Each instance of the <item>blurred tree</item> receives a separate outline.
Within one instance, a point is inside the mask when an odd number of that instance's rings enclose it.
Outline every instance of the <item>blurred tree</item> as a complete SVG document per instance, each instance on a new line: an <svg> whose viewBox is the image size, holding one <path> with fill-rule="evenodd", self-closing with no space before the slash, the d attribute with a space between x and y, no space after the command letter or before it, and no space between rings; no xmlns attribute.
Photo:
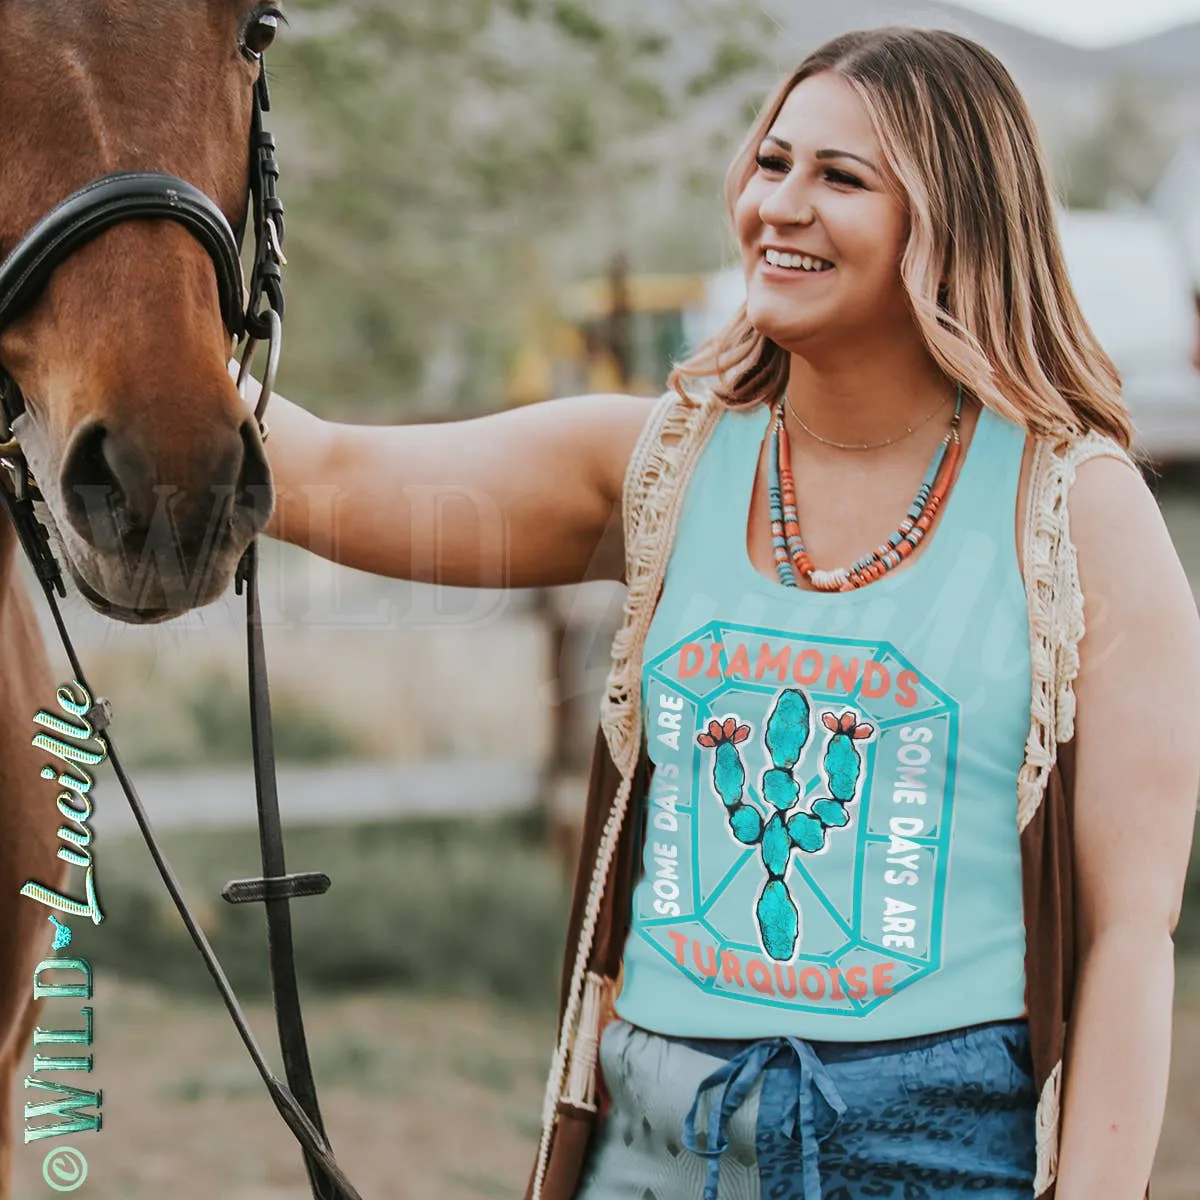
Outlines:
<svg viewBox="0 0 1200 1200"><path fill-rule="evenodd" d="M688 94L694 96L702 95L740 76L746 71L762 65L763 57L758 48L730 36L721 41L708 68L693 77L688 84Z"/></svg>
<svg viewBox="0 0 1200 1200"><path fill-rule="evenodd" d="M1160 132L1156 116L1163 106L1147 82L1132 76L1119 76L1112 85L1098 121L1090 131L1068 142L1059 162L1060 193L1069 208L1100 209L1146 201L1164 170L1172 149Z"/></svg>
<svg viewBox="0 0 1200 1200"><path fill-rule="evenodd" d="M702 145L671 157L654 136L678 118L681 100L710 91L754 66L756 58L737 38L726 10L713 25L714 57L695 71L664 67L674 43L660 30L577 0L294 0L291 24L271 58L292 263L288 270L289 312L282 390L323 411L393 418L402 411L481 410L503 404L508 369L529 306L546 303L541 291L599 271L626 235L646 241L648 226L689 227L682 212L647 212L644 199L680 159L679 176L710 166ZM695 35L723 5L672 0L688 10ZM546 268L541 284L527 266L536 245Z"/></svg>

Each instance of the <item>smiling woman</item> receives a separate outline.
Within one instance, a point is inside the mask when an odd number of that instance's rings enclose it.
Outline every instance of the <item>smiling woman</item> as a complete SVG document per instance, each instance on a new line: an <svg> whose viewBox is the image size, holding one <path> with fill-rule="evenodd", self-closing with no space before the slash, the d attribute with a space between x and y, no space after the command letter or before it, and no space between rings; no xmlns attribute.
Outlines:
<svg viewBox="0 0 1200 1200"><path fill-rule="evenodd" d="M898 38L868 71L835 70L841 41L813 55L770 99L728 172L725 192L742 248L749 297L743 318L676 372L675 383L711 376L716 360L731 370L719 393L731 405L756 402L767 375L773 384L789 372L793 405L806 387L793 371L804 366L780 347L789 335L807 341L840 337L851 327L894 346L895 330L919 330L921 361L933 389L946 374L958 378L997 412L1047 433L1076 424L1074 408L1084 410L1085 428L1101 429L1128 447L1131 427L1115 369L1087 325L1071 290L1035 126L1015 86L1000 62L947 41L941 48L962 74L995 100L986 110L956 79L925 74L917 39ZM802 309L765 283L779 282L771 252L807 254L844 269L827 280L825 308L813 292ZM1058 336L1041 347L1034 345L1039 310L1058 316ZM961 131L957 139L940 136L942 129L912 121L912 113L941 113L941 125ZM1029 237L1014 245L1008 236L1012 221L1029 223ZM988 288L988 277L1006 271L1005 291Z"/></svg>
<svg viewBox="0 0 1200 1200"><path fill-rule="evenodd" d="M532 1196L590 1200L639 1195L648 1180L657 1199L761 1193L807 1200L914 1189L924 1195L1138 1200L1145 1193L1162 1111L1171 943L1185 873L1200 754L1175 752L1200 716L1200 623L1162 520L1124 453L1132 432L1116 372L1084 320L1067 278L1036 131L1008 72L983 48L949 33L888 29L849 35L817 51L771 96L729 172L726 194L746 277L746 303L732 324L673 373L672 388L633 452L625 493L630 592L603 713L615 775L593 787L584 844L598 853L588 892L581 872L572 931L576 946ZM905 704L837 679L771 683L736 648L751 629L771 656L838 650L853 677L863 657L910 677ZM670 793L670 822L646 837L642 883L607 873L633 851L613 833L647 770L657 805ZM1121 778L1136 760L1157 800L1140 867L1101 832L1121 808ZM612 1102L586 1154L593 1034L607 989L617 998L595 1064ZM1134 732L1115 714L1150 687L1171 729ZM1152 632L1126 579L1156 580ZM695 646L711 668L699 679L676 663L679 645ZM902 512L917 478L922 481L900 524L880 542L888 513ZM671 908L664 913L657 864L670 863ZM1118 1062L1105 1048L1115 1027L1129 1035ZM1107 619L1081 641L1083 607ZM883 978L873 993L848 984Z"/></svg>
<svg viewBox="0 0 1200 1200"><path fill-rule="evenodd" d="M845 36L816 51L769 98L727 175L727 199L747 288L736 320L673 373L670 390L653 405L632 397L578 396L472 421L390 427L331 424L276 398L268 454L282 502L268 531L360 569L465 586L533 586L618 577L629 586L601 713L531 1200L689 1200L761 1195L790 1200L896 1195L994 1200L1142 1200L1154 1155L1165 1092L1172 952L1200 772L1200 620L1160 515L1127 454L1131 430L1116 371L1085 322L1067 277L1037 132L1010 75L989 51L952 33L886 27ZM313 484L339 495L336 536L305 498Z"/></svg>

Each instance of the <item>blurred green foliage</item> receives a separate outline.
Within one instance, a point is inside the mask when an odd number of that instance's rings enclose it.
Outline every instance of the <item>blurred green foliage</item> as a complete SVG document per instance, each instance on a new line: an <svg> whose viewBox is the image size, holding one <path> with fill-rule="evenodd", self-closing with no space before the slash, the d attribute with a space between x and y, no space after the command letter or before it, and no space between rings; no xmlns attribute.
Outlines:
<svg viewBox="0 0 1200 1200"><path fill-rule="evenodd" d="M632 0L454 0L291 0L291 23L269 55L275 108L268 122L277 135L288 226L288 317L280 389L316 411L353 420L384 420L434 411L467 415L503 406L515 352L572 282L604 275L614 253L622 251L637 272L708 271L729 260L731 245L720 189L729 160L775 79L796 64L776 19L746 0L677 0L648 6ZM1170 153L1157 127L1159 93L1144 80L1114 79L1107 108L1054 152L1062 191L1071 205L1088 207L1145 197Z"/></svg>
<svg viewBox="0 0 1200 1200"><path fill-rule="evenodd" d="M245 764L251 761L251 743L247 683L222 669L212 668L189 680L187 686L172 688L160 697L160 707L153 720L131 721L122 726L119 743L123 759L130 767L157 768ZM313 763L372 757L352 720L339 718L328 706L279 686L271 690L274 751L279 761Z"/></svg>
<svg viewBox="0 0 1200 1200"><path fill-rule="evenodd" d="M737 77L745 71L763 66L763 56L757 48L733 38L727 38L720 43L708 68L691 79L688 84L688 94L694 96L702 95Z"/></svg>
<svg viewBox="0 0 1200 1200"><path fill-rule="evenodd" d="M502 406L509 367L532 311L576 279L602 272L615 249L632 251L640 269L709 269L720 259L720 186L725 160L684 143L665 150L652 136L678 113L679 104L737 78L759 63L729 6L695 3L690 31L702 46L710 26L717 56L697 70L663 65L675 42L667 32L576 0L297 0L288 6L292 23L270 55L274 113L288 226L288 322L280 390L323 413L392 419L405 411L455 408L465 413ZM646 204L649 185L672 175L677 167L708 167L709 193L700 200Z"/></svg>
<svg viewBox="0 0 1200 1200"><path fill-rule="evenodd" d="M290 828L287 833L289 870L325 870L334 882L326 895L298 900L292 908L296 957L303 986L331 990L392 986L554 1007L569 903L568 887L529 819L472 819ZM213 985L140 839L122 839L98 846L97 890L106 918L100 927L75 927L75 947L100 970L148 980L201 1001L217 998ZM260 874L256 836L247 831L168 831L161 839L185 894L239 994L259 998L269 991L265 921L261 905L227 905L218 894L227 880Z"/></svg>
<svg viewBox="0 0 1200 1200"><path fill-rule="evenodd" d="M1160 124L1162 98L1158 90L1143 79L1125 75L1115 79L1092 127L1070 139L1058 163L1058 175L1065 204L1076 209L1099 209L1147 202L1169 161L1173 150L1171 139L1164 136Z"/></svg>

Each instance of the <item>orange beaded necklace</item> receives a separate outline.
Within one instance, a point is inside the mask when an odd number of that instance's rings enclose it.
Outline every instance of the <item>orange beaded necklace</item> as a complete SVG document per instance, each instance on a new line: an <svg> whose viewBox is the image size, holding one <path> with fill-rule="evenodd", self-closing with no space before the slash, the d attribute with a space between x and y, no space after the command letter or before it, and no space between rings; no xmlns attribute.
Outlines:
<svg viewBox="0 0 1200 1200"><path fill-rule="evenodd" d="M905 519L887 541L846 569L816 570L801 539L788 440L784 422L785 397L779 402L771 431L773 444L769 462L769 486L773 548L778 577L785 586L798 587L795 571L799 571L819 592L852 591L880 578L911 555L930 528L950 487L961 451L959 432L963 400L960 384L950 429L939 445Z"/></svg>

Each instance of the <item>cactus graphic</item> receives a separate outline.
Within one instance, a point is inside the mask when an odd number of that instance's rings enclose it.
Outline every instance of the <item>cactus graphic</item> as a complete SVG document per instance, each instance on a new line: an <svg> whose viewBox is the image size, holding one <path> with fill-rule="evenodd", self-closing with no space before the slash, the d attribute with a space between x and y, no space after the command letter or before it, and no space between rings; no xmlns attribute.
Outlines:
<svg viewBox="0 0 1200 1200"><path fill-rule="evenodd" d="M742 845L759 846L767 877L754 908L763 946L770 957L783 962L793 958L802 938L802 916L788 890L786 876L793 849L815 854L825 846L826 830L846 827L850 819L847 809L856 794L862 770L862 757L855 743L871 738L875 727L859 721L854 711L822 712L822 723L827 731L823 768L828 794L813 799L806 810L796 773L810 738L811 713L808 699L800 689L782 690L765 724L764 743L772 764L762 773L761 790L767 813L745 798L746 773L739 746L750 737L751 727L731 715L722 722L713 719L697 738L698 745L713 750L713 784L726 809L731 832Z"/></svg>

